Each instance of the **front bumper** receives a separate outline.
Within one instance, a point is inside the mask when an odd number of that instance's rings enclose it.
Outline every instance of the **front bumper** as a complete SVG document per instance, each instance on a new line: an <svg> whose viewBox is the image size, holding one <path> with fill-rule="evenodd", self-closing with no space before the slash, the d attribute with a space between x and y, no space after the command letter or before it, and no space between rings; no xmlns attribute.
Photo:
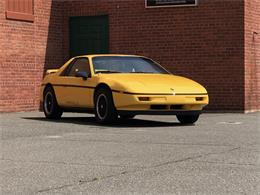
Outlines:
<svg viewBox="0 0 260 195"><path fill-rule="evenodd" d="M202 113L202 110L163 110L165 111L157 110L119 110L116 112L120 115L198 115Z"/></svg>
<svg viewBox="0 0 260 195"><path fill-rule="evenodd" d="M174 112L185 111L197 111L201 110L209 103L209 99L207 94L197 94L175 95L155 95L139 94L137 95L135 94L113 93L113 98L115 106L118 111L132 111L150 113L154 112L157 113L161 112L167 114L167 113L174 114ZM141 101L140 98L149 99L145 101Z"/></svg>

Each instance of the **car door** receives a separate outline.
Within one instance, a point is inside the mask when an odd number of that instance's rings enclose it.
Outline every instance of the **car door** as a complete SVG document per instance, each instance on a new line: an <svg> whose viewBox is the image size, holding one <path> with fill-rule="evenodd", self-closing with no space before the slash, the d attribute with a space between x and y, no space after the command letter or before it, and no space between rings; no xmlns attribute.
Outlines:
<svg viewBox="0 0 260 195"><path fill-rule="evenodd" d="M82 107L87 108L92 106L90 104L91 100L91 91L89 90L93 90L91 79L91 75L88 58L84 57L78 57L80 58L75 58L65 69L60 75L58 80L56 91L57 98L59 101L59 105L66 107L69 107L76 108ZM88 76L89 77L85 79L81 77L77 77L76 73L80 71L81 72L86 72Z"/></svg>

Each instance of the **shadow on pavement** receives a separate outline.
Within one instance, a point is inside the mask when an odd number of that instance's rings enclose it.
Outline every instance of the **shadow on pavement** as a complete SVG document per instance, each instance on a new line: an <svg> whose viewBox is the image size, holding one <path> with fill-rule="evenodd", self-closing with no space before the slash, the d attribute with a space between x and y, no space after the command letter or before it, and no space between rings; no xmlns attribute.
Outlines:
<svg viewBox="0 0 260 195"><path fill-rule="evenodd" d="M96 122L94 117L62 117L61 119L53 120L47 119L43 117L21 117L24 119L41 121L45 122L58 123L72 123L82 125L100 126L115 127L121 128L136 127L160 127L179 126L184 126L177 122L167 122L157 121L138 119L134 119L124 120L120 119L117 121L111 124L100 124Z"/></svg>

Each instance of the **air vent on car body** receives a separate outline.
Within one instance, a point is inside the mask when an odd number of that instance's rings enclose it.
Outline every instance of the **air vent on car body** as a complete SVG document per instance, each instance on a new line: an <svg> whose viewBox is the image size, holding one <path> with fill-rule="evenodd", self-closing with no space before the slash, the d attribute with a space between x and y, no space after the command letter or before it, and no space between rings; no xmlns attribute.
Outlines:
<svg viewBox="0 0 260 195"><path fill-rule="evenodd" d="M167 105L151 105L151 109L160 110L167 109Z"/></svg>

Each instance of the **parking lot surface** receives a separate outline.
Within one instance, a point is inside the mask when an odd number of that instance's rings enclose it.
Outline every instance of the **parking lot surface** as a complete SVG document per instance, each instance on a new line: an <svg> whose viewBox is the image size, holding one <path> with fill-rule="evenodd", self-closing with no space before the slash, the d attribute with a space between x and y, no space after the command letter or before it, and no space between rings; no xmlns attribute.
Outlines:
<svg viewBox="0 0 260 195"><path fill-rule="evenodd" d="M174 116L141 116L134 119L107 126L97 125L92 115L66 113L62 119L57 121L45 120L43 113L35 112L27 113L12 113L0 115L1 137L0 154L1 194L147 194L260 194L259 184L260 162L259 158L260 150L260 144L259 113L243 114L203 114L196 125L182 126L178 123Z"/></svg>

